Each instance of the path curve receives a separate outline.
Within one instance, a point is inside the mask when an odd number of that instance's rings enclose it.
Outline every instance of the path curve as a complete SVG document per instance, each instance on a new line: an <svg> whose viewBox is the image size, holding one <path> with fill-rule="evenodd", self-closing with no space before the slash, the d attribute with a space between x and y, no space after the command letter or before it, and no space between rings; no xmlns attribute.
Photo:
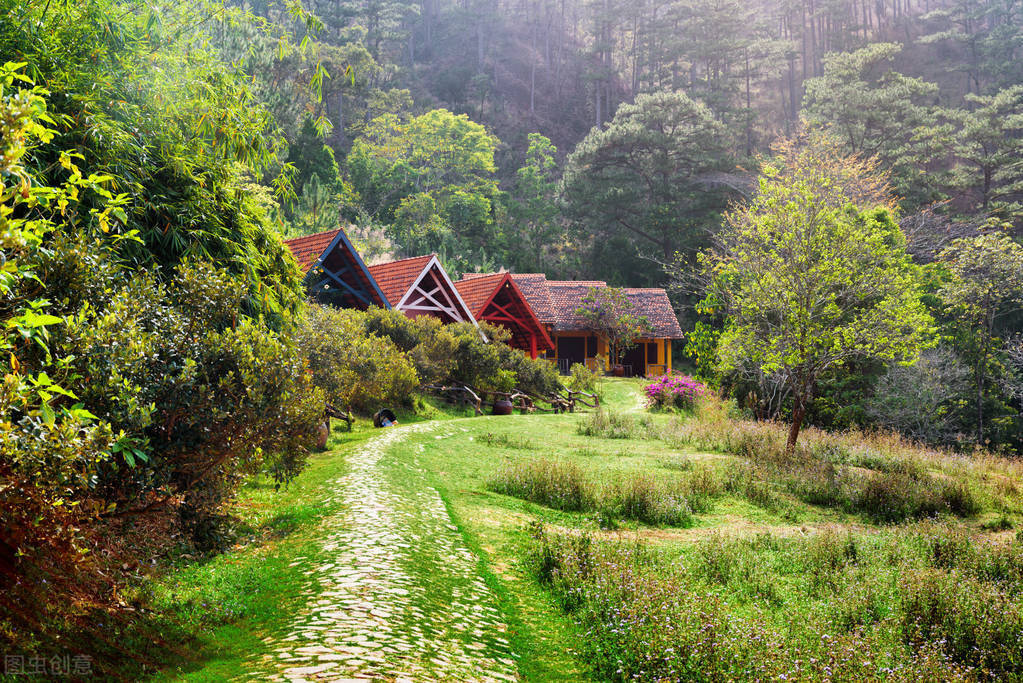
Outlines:
<svg viewBox="0 0 1023 683"><path fill-rule="evenodd" d="M252 677L280 681L347 680L426 681L514 681L518 678L505 624L493 595L480 574L478 560L466 545L437 491L428 484L426 474L417 457L423 446L404 443L410 436L441 439L435 422L388 429L347 456L349 473L332 484L342 511L327 521L322 556L309 571L319 585L307 606L295 616L285 636L266 638L273 653L253 663Z"/></svg>

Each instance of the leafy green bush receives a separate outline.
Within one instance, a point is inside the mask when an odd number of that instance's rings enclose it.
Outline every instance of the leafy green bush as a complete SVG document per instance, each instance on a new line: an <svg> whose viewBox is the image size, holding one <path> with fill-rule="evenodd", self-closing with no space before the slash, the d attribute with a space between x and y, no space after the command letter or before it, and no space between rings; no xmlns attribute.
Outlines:
<svg viewBox="0 0 1023 683"><path fill-rule="evenodd" d="M222 506L244 475L261 469L283 484L300 470L324 400L308 380L304 359L290 338L247 313L253 288L272 285L260 280L258 264L243 278L198 259L183 258L149 270L123 257L140 245L138 235L126 229L128 196L109 193L110 177L81 172L81 154L63 154L48 172L61 180L51 186L19 163L30 150L35 161L47 154L37 144L51 140L43 90L15 85L22 78L9 63L0 69L0 179L0 240L6 261L0 281L0 318L4 323L3 351L11 370L0 385L0 562L4 566L3 591L19 609L0 604L0 635L15 638L19 647L32 648L31 638L72 641L66 629L92 627L87 613L114 605L124 581L120 568L152 563L169 543L189 539L202 548L223 544ZM249 245L244 235L234 234L233 240Z"/></svg>
<svg viewBox="0 0 1023 683"><path fill-rule="evenodd" d="M119 435L82 405L69 381L75 378L66 370L68 359L53 348L52 334L63 322L42 290L39 270L49 251L45 245L60 220L72 222L81 218L74 197L101 189L102 180L77 174L58 187L42 184L22 163L33 147L53 138L44 91L28 82L17 66L8 63L0 67L0 250L4 256L0 279L0 322L4 323L0 342L6 366L0 388L0 566L4 567L0 585L6 599L0 607L0 639L19 632L18 616L12 616L7 600L21 607L14 614L31 614L36 623L58 617L72 596L98 596L103 588L96 571L95 534L90 525L106 507L93 490L102 467L109 459ZM21 622L21 633L35 633L34 624ZM63 218L50 203L65 207Z"/></svg>
<svg viewBox="0 0 1023 683"><path fill-rule="evenodd" d="M314 383L324 391L328 401L339 408L352 409L362 413L371 413L386 405L407 405L420 381L412 361L390 339L368 332L357 311L341 310L310 304L298 326L296 340L308 360Z"/></svg>
<svg viewBox="0 0 1023 683"><path fill-rule="evenodd" d="M358 314L367 331L388 338L400 349L409 355L422 382L432 384L463 383L481 390L507 390L508 382L514 376L514 387L532 394L546 395L559 389L561 385L556 369L547 361L530 359L520 351L507 345L510 334L505 328L482 323L479 328L469 323L442 325L438 319L424 316L410 320L399 312L372 308L367 312Z"/></svg>
<svg viewBox="0 0 1023 683"><path fill-rule="evenodd" d="M979 505L968 488L960 482L943 481L928 477L916 478L897 473L871 474L861 479L849 494L849 507L867 514L871 519L881 522L900 522L906 519L928 517L946 513L962 516L969 516L979 511Z"/></svg>
<svg viewBox="0 0 1023 683"><path fill-rule="evenodd" d="M503 328L485 325L481 325L498 351L500 367L504 370L513 372L515 376L515 388L533 395L545 396L559 391L562 387L561 379L555 366L551 363L542 359L532 359L521 351L507 345L507 331ZM494 334L499 330L501 335Z"/></svg>
<svg viewBox="0 0 1023 683"><path fill-rule="evenodd" d="M169 283L162 284L146 273L122 274L123 281L106 302L85 303L77 314L69 316L53 347L67 356L70 374L87 380L74 388L90 410L135 441L137 447L118 449L118 455L102 471L96 487L106 501L115 505L114 515L128 515L138 508L179 507L183 518L196 531L234 491L242 474L264 470L282 484L300 472L317 423L322 420L323 396L311 383L301 351L293 341L269 329L262 321L237 315L244 287L229 275L203 262L184 262ZM89 250L91 245L83 242L74 249Z"/></svg>
<svg viewBox="0 0 1023 683"><path fill-rule="evenodd" d="M595 395L602 398L603 392L600 385L601 379L600 374L581 363L573 363L570 369L570 376L567 383L568 388L575 391L580 391Z"/></svg>
<svg viewBox="0 0 1023 683"><path fill-rule="evenodd" d="M47 184L56 185L63 181L65 149L87 157L90 170L99 176L111 176L112 186L125 193L125 201L111 217L104 236L135 231L137 239L117 241L117 252L127 261L160 277L169 276L182 261L192 258L215 262L245 286L239 312L264 319L273 329L283 329L303 301L300 272L263 207L245 190L250 178L266 178L269 184L280 165L280 136L268 109L260 104L245 73L212 50L194 50L196 9L177 5L161 10L159 21L144 21L144 14L104 0L66 5L56 12L45 5L25 5L20 20L0 22L0 53L7 59L30 64L32 76L51 92L50 113L60 135L37 144L30 158L33 169ZM83 227L101 228L99 216L110 201L100 193L82 193L79 200ZM212 11L203 22L219 18Z"/></svg>
<svg viewBox="0 0 1023 683"><path fill-rule="evenodd" d="M422 316L415 318L409 318L398 311L372 307L358 317L367 332L389 339L402 351L409 355L422 382L429 384L445 383L451 377L456 343L456 339L449 329L437 319L430 316Z"/></svg>

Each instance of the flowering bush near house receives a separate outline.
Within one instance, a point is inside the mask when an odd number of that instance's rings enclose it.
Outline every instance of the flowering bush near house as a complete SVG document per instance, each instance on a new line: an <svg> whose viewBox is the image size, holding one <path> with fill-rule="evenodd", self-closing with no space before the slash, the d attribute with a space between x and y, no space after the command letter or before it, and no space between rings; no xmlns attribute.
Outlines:
<svg viewBox="0 0 1023 683"><path fill-rule="evenodd" d="M706 385L689 376L668 374L657 378L644 388L649 408L690 410L694 408L696 400L707 391Z"/></svg>

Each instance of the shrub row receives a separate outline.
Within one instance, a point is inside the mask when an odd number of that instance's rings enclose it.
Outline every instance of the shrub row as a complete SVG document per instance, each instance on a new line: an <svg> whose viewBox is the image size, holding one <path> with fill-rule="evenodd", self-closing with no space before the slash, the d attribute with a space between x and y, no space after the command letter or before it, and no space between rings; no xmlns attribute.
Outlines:
<svg viewBox="0 0 1023 683"><path fill-rule="evenodd" d="M479 327L466 323L444 325L437 319L426 316L410 319L398 312L372 308L366 312L345 312L360 323L366 332L389 340L410 359L421 382L430 384L463 383L482 390L506 390L508 384L533 394L549 394L561 388L561 381L556 369L550 362L532 359L520 351L509 346L510 333L506 328L483 322Z"/></svg>

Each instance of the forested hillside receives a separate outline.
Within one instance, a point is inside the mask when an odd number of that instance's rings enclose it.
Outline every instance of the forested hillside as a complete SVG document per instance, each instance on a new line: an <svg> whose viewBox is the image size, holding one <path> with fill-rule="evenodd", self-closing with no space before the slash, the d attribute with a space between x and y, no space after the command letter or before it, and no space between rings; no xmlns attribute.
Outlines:
<svg viewBox="0 0 1023 683"><path fill-rule="evenodd" d="M443 417L416 392L424 386L467 384L484 391L547 396L567 385L594 391L598 380L580 365L563 381L555 364L514 350L501 328L405 317L398 311L329 309L315 304L285 239L345 227L367 263L436 252L452 276L500 269L669 290L686 338L675 345L676 369L696 376L715 392L713 423L726 437L686 442L791 466L801 426L846 430L839 451L813 436L815 468L802 473L856 514L874 504L826 463L897 469L878 500L907 489L937 515L953 509L928 497L932 480L877 448L888 439L930 459L1017 457L1023 443L1023 0L422 0L151 3L143 0L0 0L0 319L3 323L0 394L0 644L12 652L54 654L88 642L100 676L133 679L162 667L194 627L166 616L182 605L171 587L168 613L154 608L151 577L241 544L263 542L289 520L240 529L234 501L247 484L269 497L298 479L328 413L372 413L382 405ZM999 460L997 480L975 471L987 512L1017 515L1015 469ZM788 444L777 442L773 420L791 424ZM735 479L735 490L754 500L759 489ZM767 447L741 434L771 433Z"/></svg>
<svg viewBox="0 0 1023 683"><path fill-rule="evenodd" d="M286 231L303 232L334 224L334 203L368 257L438 251L452 271L506 269L620 284L669 286L689 338L686 351L692 362L769 417L792 410L764 378L722 377L715 348L728 313L708 299L697 254L718 244L727 210L756 192L758 171L787 148L827 134L831 156L870 162L868 175L903 232L937 328L922 362L908 369L857 361L828 378L810 418L822 425L882 424L908 430L914 400L925 400L935 418L917 436L945 442L965 433L996 443L1018 442L1018 399L1007 383L1020 322L1015 272L1005 245L952 242L985 234L1019 240L1023 221L1023 4L1013 0L817 0L549 1L391 2L312 3L310 8L323 22L304 61L265 57L274 68L254 68L257 81L272 72L274 93L287 82L297 89L317 63L327 69L320 98L290 110L282 127L289 140L301 130L287 159L296 166L300 200L281 207ZM975 289L952 291L951 273L965 273ZM277 26L285 25L281 11L269 7L255 10ZM980 283L995 276L1005 284L1003 293L985 292Z"/></svg>
<svg viewBox="0 0 1023 683"><path fill-rule="evenodd" d="M366 228L382 229L397 250L440 249L455 266L472 269L486 262L517 269L606 278L613 282L662 283L666 277L646 259L669 260L677 249L690 254L707 242L700 234L713 229L722 207L745 193L757 155L769 153L776 138L797 133L805 123L831 130L848 152L879 156L900 197L904 218L933 228L936 220L977 221L992 215L1018 223L1022 171L1009 162L1020 129L1023 34L1020 3L1004 0L785 1L691 0L662 3L599 1L433 2L312 2L309 7L325 24L312 38L318 45L308 57L279 59L270 47L249 58L257 78L268 78L292 144L306 116L318 122L339 165L339 181L320 161L292 155L304 181L318 167L317 192L338 182L344 216ZM462 176L449 184L464 191L453 198L420 183L397 187L395 161L410 163L415 177L439 175L408 151L402 160L386 155L387 174L368 182L348 154L362 139L377 139L372 121L383 112L405 120L441 107L486 127L495 169L480 168L471 183ZM716 126L695 128L671 150L647 137L685 125L687 105L653 109L641 96L671 92L705 105ZM285 83L300 91L316 63L328 69L321 98L302 109L280 94ZM400 227L413 217L434 227L425 243ZM638 196L660 217L622 215ZM614 165L620 174L574 181L595 167ZM256 7L255 12L280 25L285 23L283 8ZM452 238L449 233L485 235L487 246ZM651 172L670 179L670 187L648 186ZM441 135L438 128L419 128L422 135ZM639 111L618 109L638 102ZM526 241L533 249L512 248Z"/></svg>

